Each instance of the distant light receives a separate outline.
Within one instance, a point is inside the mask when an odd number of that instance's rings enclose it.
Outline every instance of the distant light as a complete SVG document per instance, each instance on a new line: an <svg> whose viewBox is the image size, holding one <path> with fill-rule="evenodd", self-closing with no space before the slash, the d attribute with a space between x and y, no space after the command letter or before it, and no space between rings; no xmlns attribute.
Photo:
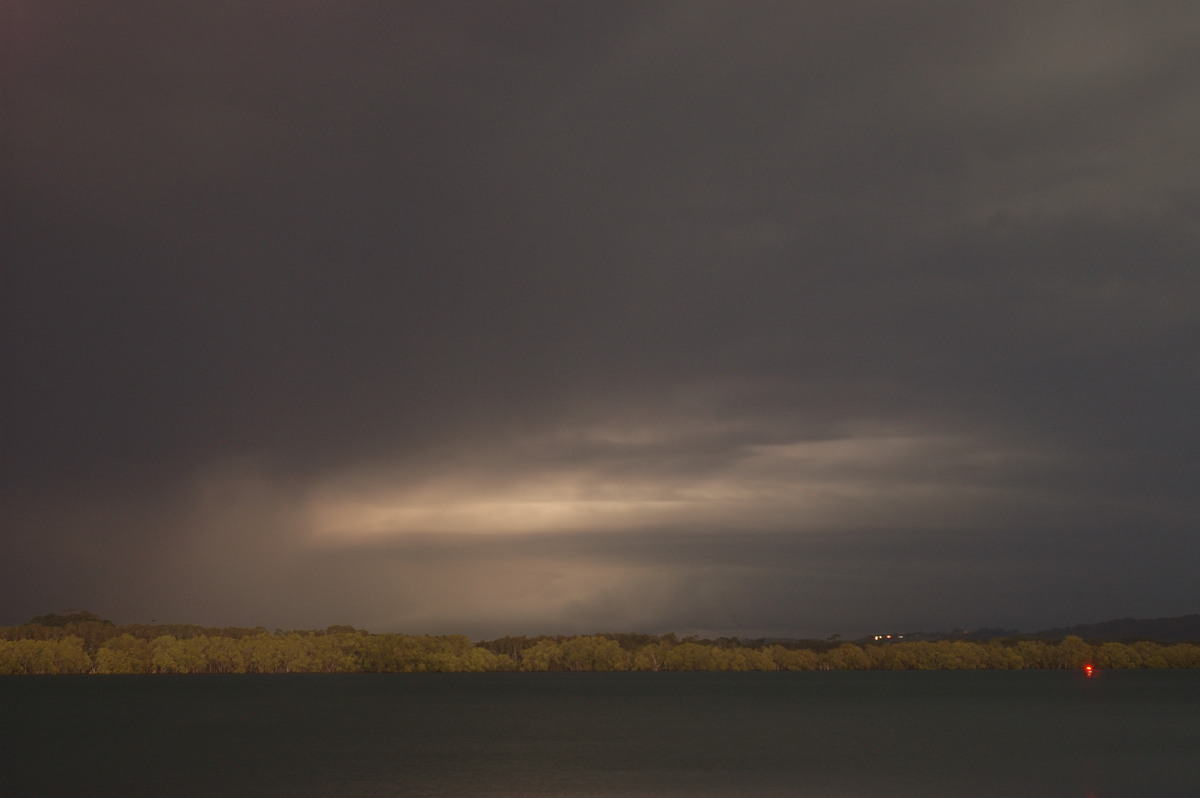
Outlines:
<svg viewBox="0 0 1200 798"><path fill-rule="evenodd" d="M1093 677L1095 674L1095 670L1093 664L1085 664L1084 667L1085 677Z"/></svg>

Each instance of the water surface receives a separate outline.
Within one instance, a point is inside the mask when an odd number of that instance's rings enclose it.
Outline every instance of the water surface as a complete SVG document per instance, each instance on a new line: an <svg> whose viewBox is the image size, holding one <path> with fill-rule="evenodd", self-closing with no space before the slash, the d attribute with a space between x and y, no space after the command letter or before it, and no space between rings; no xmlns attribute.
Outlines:
<svg viewBox="0 0 1200 798"><path fill-rule="evenodd" d="M811 798L1007 796L1101 798L1192 798L1200 794L1200 671L1111 671L1089 680L1074 672L933 672L713 673L0 677L0 796L446 796L599 798L609 796L796 796Z"/></svg>

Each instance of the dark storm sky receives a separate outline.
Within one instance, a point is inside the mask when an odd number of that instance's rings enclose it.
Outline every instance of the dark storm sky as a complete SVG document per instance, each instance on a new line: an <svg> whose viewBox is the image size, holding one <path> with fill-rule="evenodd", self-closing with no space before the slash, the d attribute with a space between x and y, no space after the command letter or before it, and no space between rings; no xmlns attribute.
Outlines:
<svg viewBox="0 0 1200 798"><path fill-rule="evenodd" d="M3 457L0 624L74 606L119 620L306 627L348 622L378 631L505 633L624 631L822 635L986 625L1032 629L1117 617L1200 612L1200 420L1200 6L1192 2L422 2L1 0Z"/></svg>

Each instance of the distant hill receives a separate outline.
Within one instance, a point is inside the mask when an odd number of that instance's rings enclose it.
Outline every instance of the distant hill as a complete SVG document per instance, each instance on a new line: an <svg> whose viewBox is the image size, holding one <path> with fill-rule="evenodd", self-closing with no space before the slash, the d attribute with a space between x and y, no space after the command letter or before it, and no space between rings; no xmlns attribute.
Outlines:
<svg viewBox="0 0 1200 798"><path fill-rule="evenodd" d="M52 613L38 616L29 621L26 625L37 625L51 627L64 627L71 624L86 623L97 623L113 627L114 623L93 613L77 610L64 610L59 613Z"/></svg>
<svg viewBox="0 0 1200 798"><path fill-rule="evenodd" d="M971 641L984 641L1000 638L1017 638L1060 639L1071 634L1090 641L1113 641L1146 640L1166 643L1183 642L1200 642L1200 614L1185 616L1149 619L1126 618L1091 624L1083 624L1034 632L1021 632L1014 629L986 628L932 632L910 632L895 638L910 641L964 640ZM873 642L879 638L864 638L858 642Z"/></svg>
<svg viewBox="0 0 1200 798"><path fill-rule="evenodd" d="M1052 629L1035 633L1036 637L1059 638L1069 635L1075 635L1083 639L1114 640L1140 639L1167 642L1200 641L1200 613L1180 617L1148 619L1125 618L1092 624L1083 624L1070 627Z"/></svg>
<svg viewBox="0 0 1200 798"><path fill-rule="evenodd" d="M1014 629L984 627L970 630L956 629L950 631L928 632L909 632L897 638L909 641L965 640L976 641L985 641L1000 638L1008 638L1026 636ZM873 642L871 638L866 642Z"/></svg>

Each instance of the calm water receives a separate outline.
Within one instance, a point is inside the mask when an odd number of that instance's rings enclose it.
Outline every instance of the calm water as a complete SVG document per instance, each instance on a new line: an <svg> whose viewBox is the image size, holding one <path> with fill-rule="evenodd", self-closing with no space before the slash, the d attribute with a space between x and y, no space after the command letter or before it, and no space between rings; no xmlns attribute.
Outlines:
<svg viewBox="0 0 1200 798"><path fill-rule="evenodd" d="M1200 793L1200 671L1110 671L1093 680L1062 672L766 673L214 676L0 677L0 796L564 796L572 798L611 796L809 796L813 798L1031 796L1196 798Z"/></svg>

